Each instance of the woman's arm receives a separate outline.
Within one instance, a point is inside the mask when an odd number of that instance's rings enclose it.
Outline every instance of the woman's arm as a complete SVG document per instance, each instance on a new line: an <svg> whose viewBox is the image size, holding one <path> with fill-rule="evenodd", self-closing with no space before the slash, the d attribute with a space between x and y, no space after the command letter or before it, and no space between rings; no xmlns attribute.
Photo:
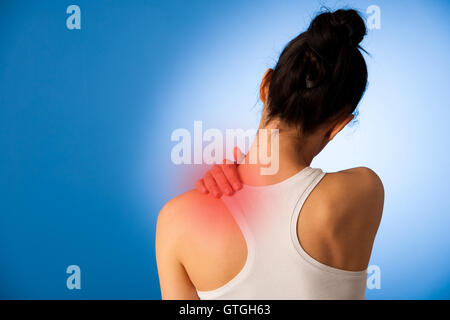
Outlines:
<svg viewBox="0 0 450 320"><path fill-rule="evenodd" d="M190 280L188 275L179 258L177 251L177 245L179 230L177 230L176 215L175 209L169 202L161 211L158 217L156 232L155 248L158 272L160 281L161 295L163 300L197 300L199 299L194 286Z"/></svg>

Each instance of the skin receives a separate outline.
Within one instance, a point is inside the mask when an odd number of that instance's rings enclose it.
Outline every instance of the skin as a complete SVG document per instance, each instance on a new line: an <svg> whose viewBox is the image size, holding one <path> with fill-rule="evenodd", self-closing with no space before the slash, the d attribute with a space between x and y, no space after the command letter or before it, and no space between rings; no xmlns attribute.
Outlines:
<svg viewBox="0 0 450 320"><path fill-rule="evenodd" d="M261 164L225 164L214 166L196 185L197 189L183 194L169 201L162 209L158 218L156 234L156 255L162 295L162 299L198 299L196 288L201 291L215 290L225 284L238 274L246 262L247 254L246 242L238 226L220 198L223 194L228 195L238 191L242 186L241 182L250 185L269 185L285 180L310 164L312 160L352 119L352 115L341 117L323 125L310 135L299 138L297 129L288 127L276 120L265 125L266 108L264 108L260 128L279 128L279 172L273 175L260 175ZM327 173L311 193L302 207L297 226L297 235L302 246L309 255L320 262L336 268L352 271L365 270L368 265L376 233L381 219L384 199L384 190L381 180L370 168L359 167L332 173ZM264 104L267 100L267 91L272 72L270 68L264 76L260 89L260 98ZM251 148L259 148L258 138ZM235 160L243 156L235 150Z"/></svg>

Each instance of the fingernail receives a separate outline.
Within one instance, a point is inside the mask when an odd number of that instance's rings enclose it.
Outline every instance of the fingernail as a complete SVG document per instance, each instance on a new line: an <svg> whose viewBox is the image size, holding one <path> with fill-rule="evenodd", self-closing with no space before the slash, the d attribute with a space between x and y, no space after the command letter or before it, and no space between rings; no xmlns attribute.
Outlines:
<svg viewBox="0 0 450 320"><path fill-rule="evenodd" d="M235 190L239 190L241 187L241 185L237 183L235 183L234 182L233 187Z"/></svg>
<svg viewBox="0 0 450 320"><path fill-rule="evenodd" d="M228 188L227 189L226 187L225 192L227 195L231 195L232 194L232 190Z"/></svg>

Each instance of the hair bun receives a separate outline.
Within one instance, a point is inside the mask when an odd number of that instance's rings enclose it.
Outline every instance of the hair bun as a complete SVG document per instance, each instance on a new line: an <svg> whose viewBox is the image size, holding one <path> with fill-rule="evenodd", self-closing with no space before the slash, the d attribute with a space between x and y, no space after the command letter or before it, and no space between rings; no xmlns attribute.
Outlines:
<svg viewBox="0 0 450 320"><path fill-rule="evenodd" d="M341 9L334 12L327 12L320 14L312 21L308 31L310 34L313 42L322 41L329 42L326 44L322 43L322 44L339 46L346 45L353 47L357 47L358 45L363 39L366 33L366 27L364 21L357 11L352 9L346 10Z"/></svg>
<svg viewBox="0 0 450 320"><path fill-rule="evenodd" d="M330 22L333 28L336 28L339 33L342 29L343 36L347 38L349 45L353 46L357 46L363 39L366 33L366 29L365 24L363 20L359 14L354 10L339 10L331 14Z"/></svg>

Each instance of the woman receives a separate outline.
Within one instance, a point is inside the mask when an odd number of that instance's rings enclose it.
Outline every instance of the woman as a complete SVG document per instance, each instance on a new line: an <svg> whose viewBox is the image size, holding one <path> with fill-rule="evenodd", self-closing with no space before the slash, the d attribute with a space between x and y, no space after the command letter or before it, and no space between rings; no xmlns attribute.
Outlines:
<svg viewBox="0 0 450 320"><path fill-rule="evenodd" d="M250 152L264 148L271 143L266 135L260 135L263 129L278 129L279 170L273 175L261 175L261 169L268 166L260 161L250 164L247 154L243 163L238 166L216 166L196 185L200 191L190 191L175 198L165 205L158 218L156 237L156 255L163 299L363 299L366 285L366 270L383 209L384 193L381 181L371 169L360 167L327 174L309 166L314 157L354 118L353 114L365 90L367 82L367 69L359 45L366 32L364 21L354 9L320 13L311 23L307 31L300 34L285 47L274 69L269 69L264 76L260 88L260 98L264 106L258 134ZM239 189L234 195L222 198L216 182L229 194Z"/></svg>

